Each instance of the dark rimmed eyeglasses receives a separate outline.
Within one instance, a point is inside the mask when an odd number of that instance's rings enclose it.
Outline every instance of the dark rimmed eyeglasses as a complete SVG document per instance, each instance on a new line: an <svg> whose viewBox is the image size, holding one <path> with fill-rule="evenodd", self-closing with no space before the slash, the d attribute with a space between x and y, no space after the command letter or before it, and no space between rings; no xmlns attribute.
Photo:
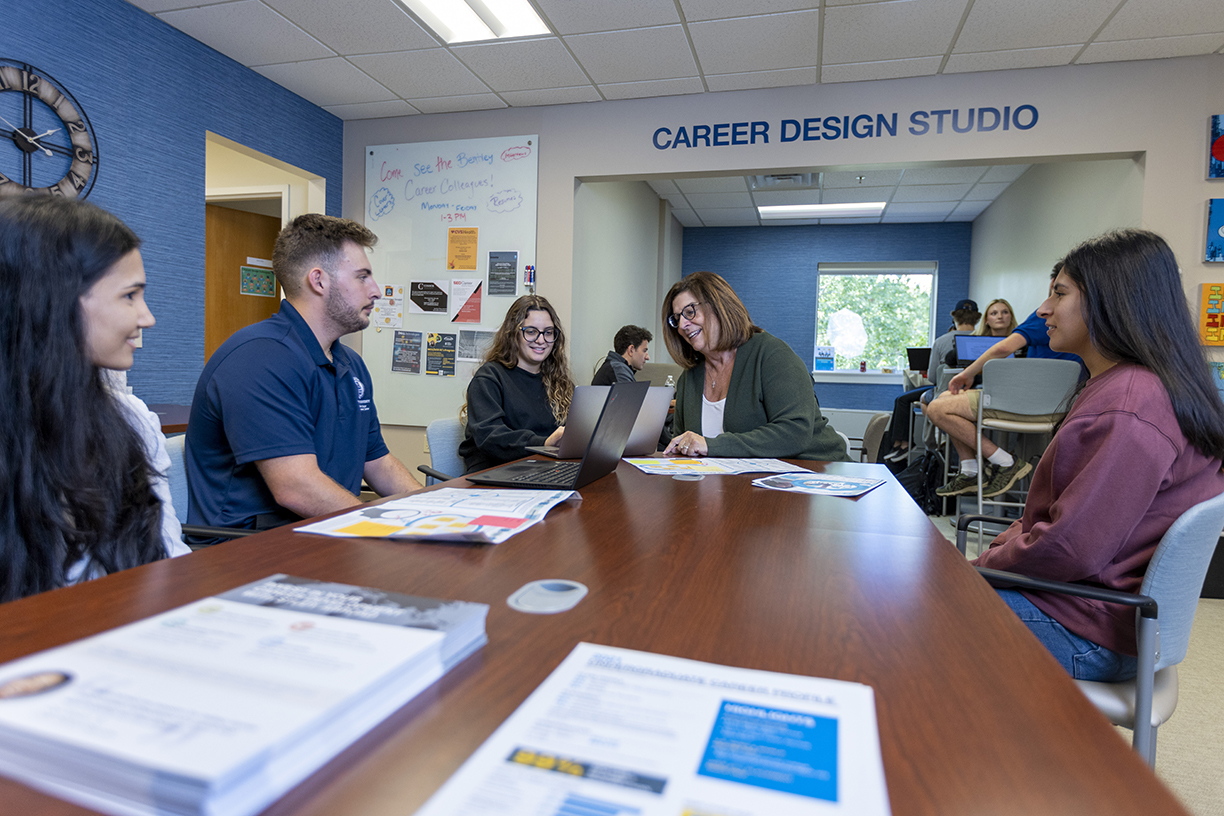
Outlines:
<svg viewBox="0 0 1224 816"><path fill-rule="evenodd" d="M549 327L542 330L529 326L519 327L519 330L528 343L535 342L541 335L546 344L552 344L556 341L558 334L555 328Z"/></svg>
<svg viewBox="0 0 1224 816"><path fill-rule="evenodd" d="M697 307L704 304L696 302L687 305L681 309L679 313L674 313L668 316L667 321L668 325L674 328L678 328L681 317L692 322L697 313Z"/></svg>

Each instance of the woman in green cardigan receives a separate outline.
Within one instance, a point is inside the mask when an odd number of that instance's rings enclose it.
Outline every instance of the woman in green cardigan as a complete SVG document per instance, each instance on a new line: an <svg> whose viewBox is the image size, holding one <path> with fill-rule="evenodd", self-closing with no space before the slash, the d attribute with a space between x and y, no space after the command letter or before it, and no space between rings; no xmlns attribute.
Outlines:
<svg viewBox="0 0 1224 816"><path fill-rule="evenodd" d="M709 272L695 272L674 285L664 300L665 342L672 357L685 369L677 384L674 428L676 435L663 453L680 456L760 457L839 461L850 461L843 441L822 415L805 364L786 343L753 325L745 306L722 276Z"/></svg>

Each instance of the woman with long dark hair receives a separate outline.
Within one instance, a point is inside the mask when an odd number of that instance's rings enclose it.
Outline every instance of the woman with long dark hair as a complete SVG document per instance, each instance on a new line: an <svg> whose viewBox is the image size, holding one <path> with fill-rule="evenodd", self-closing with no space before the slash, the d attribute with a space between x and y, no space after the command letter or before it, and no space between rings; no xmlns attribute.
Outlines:
<svg viewBox="0 0 1224 816"><path fill-rule="evenodd" d="M465 439L460 443L459 454L465 463L465 474L523 457L528 446L556 445L562 435L574 388L567 364L565 336L556 312L544 297L527 295L517 299L510 307L467 391Z"/></svg>
<svg viewBox="0 0 1224 816"><path fill-rule="evenodd" d="M0 601L6 601L186 552L163 473L169 464L158 418L137 398L110 389L105 371L131 368L136 335L155 322L143 299L145 279L138 238L118 218L90 204L61 198L28 196L0 201L0 343L0 384L6 403L0 414Z"/></svg>
<svg viewBox="0 0 1224 816"><path fill-rule="evenodd" d="M1081 582L1128 592L1137 592L1156 546L1171 524L1190 507L1224 491L1224 404L1212 382L1191 317L1174 255L1162 238L1144 230L1122 230L1085 242L1069 252L1038 314L1045 320L1052 350L1079 354L1089 373L1034 473L1023 516L996 539L975 564L1054 580ZM1076 679L1116 681L1135 675L1134 611L1117 605L1040 592L998 590L1001 596Z"/></svg>

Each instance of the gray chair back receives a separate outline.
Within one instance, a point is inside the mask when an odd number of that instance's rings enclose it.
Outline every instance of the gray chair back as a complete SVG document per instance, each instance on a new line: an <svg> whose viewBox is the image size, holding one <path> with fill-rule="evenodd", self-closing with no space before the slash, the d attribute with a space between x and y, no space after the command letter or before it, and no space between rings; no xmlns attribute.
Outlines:
<svg viewBox="0 0 1224 816"><path fill-rule="evenodd" d="M1155 666L1156 670L1180 663L1186 655L1194 616L1207 570L1224 526L1224 493L1192 507L1180 516L1167 531L1153 554L1139 592L1157 600L1159 619L1160 655Z"/></svg>
<svg viewBox="0 0 1224 816"><path fill-rule="evenodd" d="M1080 365L1073 361L1053 359L999 359L986 362L983 368L983 379L981 408L1004 411L1021 415L1039 415L1065 412L1069 406L1067 402L1079 379Z"/></svg>
<svg viewBox="0 0 1224 816"><path fill-rule="evenodd" d="M186 523L187 518L189 497L187 479L185 467L185 434L178 434L166 438L166 447L170 460L170 464L167 474L168 484L176 516L181 523Z"/></svg>
<svg viewBox="0 0 1224 816"><path fill-rule="evenodd" d="M878 412L868 422L864 431L862 447L863 461L873 463L877 461L880 445L891 418L891 414L887 412Z"/></svg>
<svg viewBox="0 0 1224 816"><path fill-rule="evenodd" d="M461 476L465 470L463 462L458 453L458 446L463 439L465 431L464 424L456 417L433 420L425 429L430 453L430 467L451 477ZM436 483L431 477L427 477L427 484Z"/></svg>

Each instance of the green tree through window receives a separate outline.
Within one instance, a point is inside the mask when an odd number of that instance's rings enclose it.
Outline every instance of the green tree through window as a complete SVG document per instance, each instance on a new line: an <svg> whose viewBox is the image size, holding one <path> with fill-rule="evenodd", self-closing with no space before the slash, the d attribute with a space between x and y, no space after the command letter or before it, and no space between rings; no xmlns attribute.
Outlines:
<svg viewBox="0 0 1224 816"><path fill-rule="evenodd" d="M835 369L858 369L864 359L868 369L905 368L906 347L930 345L934 272L881 272L877 266L874 272L819 272L817 315L817 346L836 346ZM865 346L859 354L847 353L846 345L833 342L830 333L830 317L844 310L858 315L866 336ZM837 323L855 323L844 315Z"/></svg>

